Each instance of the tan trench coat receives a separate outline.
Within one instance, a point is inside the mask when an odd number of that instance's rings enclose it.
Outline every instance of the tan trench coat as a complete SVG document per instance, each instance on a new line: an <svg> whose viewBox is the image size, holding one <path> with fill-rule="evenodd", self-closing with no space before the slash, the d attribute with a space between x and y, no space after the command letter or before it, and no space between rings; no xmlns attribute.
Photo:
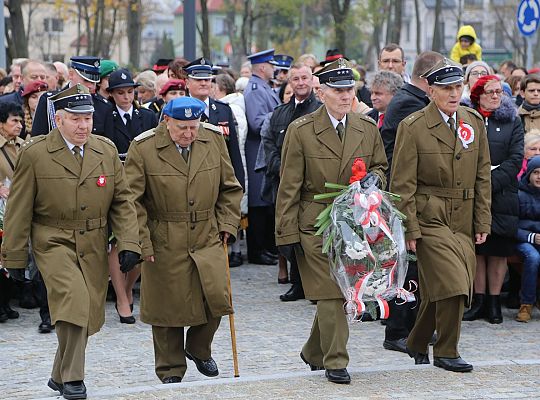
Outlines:
<svg viewBox="0 0 540 400"><path fill-rule="evenodd" d="M395 146L390 190L402 196L402 201L397 203L397 207L407 216L406 225L406 240L417 239L417 252L420 280L426 284L422 288L428 292L421 295L429 301L435 301L465 294L470 299L476 264L474 242L474 233L490 233L491 216L490 211L491 195L490 160L487 136L482 118L474 110L460 106L457 112L457 122L461 120L474 128L474 141L465 149L461 142L444 121L436 105L432 102L424 109L412 114L399 124Z"/></svg>
<svg viewBox="0 0 540 400"><path fill-rule="evenodd" d="M142 266L141 291L141 321L152 325L167 327L196 326L207 322L204 307L205 299L213 317L232 314L226 276L226 260L219 233L227 232L236 237L240 219L240 201L242 197L242 189L235 176L221 132L211 125L201 123L197 139L190 145L189 168L170 136L164 122L156 128L139 135L131 144L125 166L129 183L138 212L140 235L144 256L154 255L155 262L144 262Z"/></svg>
<svg viewBox="0 0 540 400"><path fill-rule="evenodd" d="M276 205L276 244L282 245L300 242L305 254L296 254L306 297L313 300L343 298L340 289L331 277L327 255L322 253L322 236L313 236L317 230L314 226L318 215L330 201L313 201L313 195L333 191L324 187L325 182L348 185L353 161L359 157L363 158L368 170L378 175L384 186L387 163L383 145L378 129L372 119L355 113L347 114L345 138L343 144L339 139L327 113L326 107L322 106L318 110L291 123L286 134L282 152L281 176Z"/></svg>
<svg viewBox="0 0 540 400"><path fill-rule="evenodd" d="M46 284L52 322L65 321L88 329L89 336L99 330L104 322L104 308L108 282L107 235L107 220L118 238L118 250L129 250L140 253L135 207L129 198L129 191L116 148L111 141L103 137L91 135L84 147L82 169L56 128L48 135L34 138L22 145L17 162L5 217L5 233L2 245L2 256L5 268L23 268L27 266L28 240L30 236L37 264ZM105 176L105 186L98 186L97 181L100 176Z"/></svg>
<svg viewBox="0 0 540 400"><path fill-rule="evenodd" d="M528 111L521 105L518 109L518 114L524 124L524 130L526 134L533 129L540 129L540 110L534 110Z"/></svg>
<svg viewBox="0 0 540 400"><path fill-rule="evenodd" d="M17 159L17 154L19 150L24 142L24 140L17 136L12 142L8 142L6 138L0 135L0 149L4 149L4 150L14 166ZM0 150L0 186L4 182L5 178L9 178L11 180L13 176L13 172L12 166L6 157L3 151Z"/></svg>

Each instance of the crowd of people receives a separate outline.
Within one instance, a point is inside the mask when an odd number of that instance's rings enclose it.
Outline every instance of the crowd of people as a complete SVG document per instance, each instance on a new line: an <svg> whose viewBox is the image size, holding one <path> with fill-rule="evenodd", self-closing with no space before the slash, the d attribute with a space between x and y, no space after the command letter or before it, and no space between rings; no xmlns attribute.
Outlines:
<svg viewBox="0 0 540 400"><path fill-rule="evenodd" d="M331 277L315 222L328 200L314 200L313 195L325 192L324 182L348 183L353 159L362 156L370 178L403 198L398 207L405 215L407 249L417 255L418 262L410 261L406 281L420 282L413 304L390 301L383 348L409 354L417 364L429 363L429 343L433 344L434 365L451 371L466 372L474 368L459 356L458 345L461 322L484 318L493 324L503 323L501 296L506 281L507 308L519 308L515 320L529 322L535 304L540 253L540 69L528 71L507 60L496 69L484 62L473 27L463 26L449 58L430 50L417 55L409 75L402 47L388 43L379 53L377 71L368 75L337 49L329 50L321 63L310 53L298 57L275 54L273 48L250 55L238 73L224 65L214 65L208 58L160 60L150 69L136 73L111 61L89 56L73 56L68 64L16 59L0 82L0 201L6 206L2 252L4 270L0 277L0 323L19 317L9 304L14 298L22 308L40 308L40 333L56 332L60 343L48 385L68 398L85 398L84 357L87 339L104 324L104 303L109 279L120 323L135 324L133 286L141 280L141 321L152 325L156 374L163 383L181 382L190 358L203 375L216 376L219 368L211 356L211 343L222 316L231 314L223 248L228 243L230 268L244 264L279 265L277 282L291 285L280 301L312 300L317 308L312 331L299 356L313 370L324 369L329 382L349 383L347 343L348 327L343 311L343 295ZM242 254L239 242L245 237L248 255Z"/></svg>

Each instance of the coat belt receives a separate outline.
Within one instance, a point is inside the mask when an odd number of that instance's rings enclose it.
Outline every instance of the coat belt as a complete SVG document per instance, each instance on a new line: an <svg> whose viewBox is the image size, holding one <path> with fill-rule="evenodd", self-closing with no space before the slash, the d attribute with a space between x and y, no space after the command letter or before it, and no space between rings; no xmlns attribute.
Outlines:
<svg viewBox="0 0 540 400"><path fill-rule="evenodd" d="M38 215L33 217L33 222L43 225L52 227L56 227L61 229L72 230L84 230L88 231L101 228L107 226L107 217L102 217L93 219L79 220L75 220L57 219Z"/></svg>
<svg viewBox="0 0 540 400"><path fill-rule="evenodd" d="M148 211L148 218L151 220L163 221L168 222L195 222L208 220L214 211L214 209L209 209L205 210L186 212L168 212Z"/></svg>
<svg viewBox="0 0 540 400"><path fill-rule="evenodd" d="M301 192L300 199L303 201L308 201L323 204L331 204L334 200L334 198L333 198L314 200L314 196L322 193L306 192Z"/></svg>
<svg viewBox="0 0 540 400"><path fill-rule="evenodd" d="M474 188L466 189L448 188L433 186L420 185L417 187L416 194L433 195L439 197L455 199L464 199L462 200L472 199L475 197Z"/></svg>

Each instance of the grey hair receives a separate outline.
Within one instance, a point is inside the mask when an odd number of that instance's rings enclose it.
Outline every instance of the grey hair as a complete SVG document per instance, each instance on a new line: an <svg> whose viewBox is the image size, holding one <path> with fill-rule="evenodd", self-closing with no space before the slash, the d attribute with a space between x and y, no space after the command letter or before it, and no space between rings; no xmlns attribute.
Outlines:
<svg viewBox="0 0 540 400"><path fill-rule="evenodd" d="M526 151L527 147L535 143L536 142L540 142L540 130L538 129L532 129L524 135L524 147Z"/></svg>
<svg viewBox="0 0 540 400"><path fill-rule="evenodd" d="M376 73L370 80L369 87L370 89L376 86L386 88L393 95L395 95L399 89L403 86L404 82L402 77L396 73L389 71L384 70Z"/></svg>

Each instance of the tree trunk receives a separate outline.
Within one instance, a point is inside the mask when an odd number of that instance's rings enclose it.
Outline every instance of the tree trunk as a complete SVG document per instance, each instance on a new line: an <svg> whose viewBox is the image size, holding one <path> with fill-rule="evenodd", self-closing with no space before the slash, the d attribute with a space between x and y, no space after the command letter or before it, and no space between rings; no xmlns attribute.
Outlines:
<svg viewBox="0 0 540 400"><path fill-rule="evenodd" d="M343 0L341 5L339 0L331 0L331 9L334 21L335 31L335 46L340 50L342 54L346 54L346 32L347 28L346 23L350 7L350 0Z"/></svg>
<svg viewBox="0 0 540 400"><path fill-rule="evenodd" d="M210 32L209 31L209 20L208 13L207 0L200 0L201 10L202 27L202 31L200 31L202 51L204 57L210 60L211 56L209 41Z"/></svg>
<svg viewBox="0 0 540 400"><path fill-rule="evenodd" d="M80 45L81 30L82 16L82 6L81 4L82 0L77 0L77 31L76 52L76 56L80 55L81 46Z"/></svg>
<svg viewBox="0 0 540 400"><path fill-rule="evenodd" d="M432 51L435 51L440 52L442 47L442 41L440 28L439 23L439 17L442 10L442 0L436 0L435 11L435 17L433 37L432 46Z"/></svg>
<svg viewBox="0 0 540 400"><path fill-rule="evenodd" d="M28 58L28 38L25 31L25 27L22 9L23 0L9 0L5 3L7 6L10 14L9 27L10 35L8 36L9 40L9 52L11 59L18 58Z"/></svg>
<svg viewBox="0 0 540 400"><path fill-rule="evenodd" d="M399 44L401 40L402 17L402 8L403 0L395 0L393 5L394 11L394 18L392 26L391 34L391 38L390 42L394 43Z"/></svg>
<svg viewBox="0 0 540 400"><path fill-rule="evenodd" d="M419 5L419 0L414 0L415 11L416 25L416 48L417 54L420 54L421 50L421 19Z"/></svg>
<svg viewBox="0 0 540 400"><path fill-rule="evenodd" d="M138 68L140 63L141 35L142 25L141 21L142 7L141 0L128 0L127 21L127 31L129 50L129 63L132 68Z"/></svg>
<svg viewBox="0 0 540 400"><path fill-rule="evenodd" d="M387 8L385 8L385 15L387 16L386 27L385 38L385 42L386 44L391 42L391 34L393 22L392 19L393 6L396 0L389 0Z"/></svg>

